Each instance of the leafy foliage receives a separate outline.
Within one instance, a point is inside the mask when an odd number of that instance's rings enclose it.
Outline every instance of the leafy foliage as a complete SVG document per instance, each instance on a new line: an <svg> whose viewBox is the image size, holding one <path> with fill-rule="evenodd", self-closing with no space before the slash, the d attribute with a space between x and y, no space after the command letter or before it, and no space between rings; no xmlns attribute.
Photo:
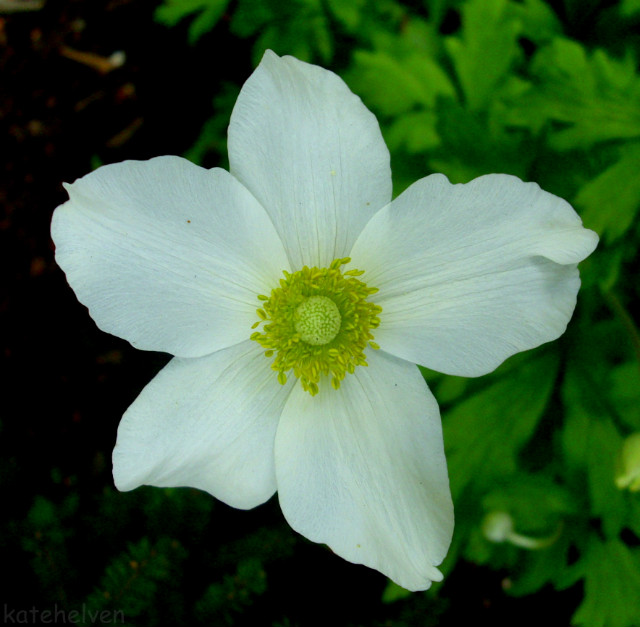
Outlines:
<svg viewBox="0 0 640 627"><path fill-rule="evenodd" d="M635 63L630 55L621 61L612 58L603 50L595 50L591 55L577 42L558 37L539 50L531 62L531 78L535 81L514 104L514 123L521 123L534 130L551 125L549 140L551 147L561 151L588 147L604 141L636 138L640 137L640 79L636 72Z"/></svg>
<svg viewBox="0 0 640 627"><path fill-rule="evenodd" d="M180 561L185 558L178 541L163 539L152 545L146 537L135 544L130 544L126 550L108 565L97 589L86 598L86 605L92 614L108 609L121 612L130 619L138 617L153 608L152 620L157 623L159 618L156 613L159 606L161 585L167 583L179 570Z"/></svg>
<svg viewBox="0 0 640 627"><path fill-rule="evenodd" d="M602 235L608 244L621 237L633 226L640 204L640 182L637 174L640 170L640 143L634 142L623 145L619 148L618 159L582 187L575 198L575 204L583 210L583 219ZM615 195L610 190L617 190Z"/></svg>
<svg viewBox="0 0 640 627"><path fill-rule="evenodd" d="M206 591L196 606L196 611L203 621L208 621L212 624L220 625L225 624L234 625L236 616L252 604L254 597L263 594L266 590L266 574L260 561L254 558L249 558L240 562L234 575L226 575L221 583L211 584Z"/></svg>
<svg viewBox="0 0 640 627"><path fill-rule="evenodd" d="M186 18L196 14L189 27L189 41L193 44L216 25L226 10L229 0L168 0L156 10L155 18L159 22L171 27Z"/></svg>
<svg viewBox="0 0 640 627"><path fill-rule="evenodd" d="M40 586L40 602L54 603L78 624L95 624L98 616L101 624L190 625L233 625L244 620L256 599L265 593L267 585L266 566L291 555L296 539L282 529L264 527L235 541L220 545L210 539L212 500L208 495L194 490L165 490L143 489L135 495L124 495L108 489L93 503L87 503L80 509L76 498L72 496L58 504L42 497L36 497L21 530L24 551L31 556L31 564ZM142 514L145 518L142 527L146 535L130 542L132 520ZM187 585L194 587L189 596L184 593ZM98 568L93 568L92 561L98 561ZM81 573L71 565L81 566Z"/></svg>
<svg viewBox="0 0 640 627"><path fill-rule="evenodd" d="M640 587L640 550L630 548L619 540L613 539L605 543L593 537L582 560L574 568L576 574L585 577L585 600L574 616L575 625L594 627L623 627L636 624L640 611L640 596L637 591Z"/></svg>
<svg viewBox="0 0 640 627"><path fill-rule="evenodd" d="M488 386L458 402L447 413L445 424L445 440L448 444L447 455L453 499L461 497L465 489L470 488L484 492L498 481L504 481L517 471L518 454L533 434L543 414L553 388L557 371L557 358L554 354L542 355L525 363L501 377L495 376ZM508 415L516 418L506 419Z"/></svg>

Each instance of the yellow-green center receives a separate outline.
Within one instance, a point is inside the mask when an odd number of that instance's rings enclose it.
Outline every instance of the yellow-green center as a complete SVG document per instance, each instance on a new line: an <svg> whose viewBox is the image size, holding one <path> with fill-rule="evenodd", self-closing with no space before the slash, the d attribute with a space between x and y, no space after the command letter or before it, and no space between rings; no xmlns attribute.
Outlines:
<svg viewBox="0 0 640 627"><path fill-rule="evenodd" d="M356 366L367 366L364 351L366 347L379 348L373 340L372 330L379 326L381 308L366 299L378 291L358 279L365 272L360 270L341 271L341 266L350 262L349 257L333 260L328 268L305 267L294 273L284 272L279 287L272 289L270 296L258 295L263 305L257 312L259 320L253 325L253 329L264 323L261 330L254 332L250 337L265 349L265 356L274 358L271 367L278 373L277 379L283 385L291 373L300 380L302 387L312 395L317 395L322 378L330 378L332 387L337 390L347 373L354 373Z"/></svg>
<svg viewBox="0 0 640 627"><path fill-rule="evenodd" d="M335 338L340 329L341 323L341 316L337 306L331 298L324 296L311 296L302 301L295 311L294 316L294 327L303 342L314 346L318 346L326 344Z"/></svg>

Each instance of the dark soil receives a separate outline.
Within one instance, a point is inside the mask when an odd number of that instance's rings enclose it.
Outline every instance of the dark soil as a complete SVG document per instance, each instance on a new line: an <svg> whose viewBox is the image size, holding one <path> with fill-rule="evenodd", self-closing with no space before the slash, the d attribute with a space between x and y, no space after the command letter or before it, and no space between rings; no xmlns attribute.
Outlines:
<svg viewBox="0 0 640 627"><path fill-rule="evenodd" d="M0 12L0 152L3 164L0 181L0 315L3 401L0 416L0 483L3 495L3 512L18 522L27 514L36 493L58 501L71 489L91 495L112 484L110 459L120 415L168 357L136 352L126 342L100 332L66 283L63 273L55 264L49 230L52 211L67 198L61 184L89 173L97 164L185 152L197 138L203 121L212 114L212 99L224 79L250 73L249 51L237 52L223 25L196 48L187 46L184 28L168 29L153 22L155 3L147 0L48 0L40 11ZM20 573L29 569L17 547L12 547L11 581L3 596L15 599L27 593ZM109 68L109 56L124 52L124 64Z"/></svg>
<svg viewBox="0 0 640 627"><path fill-rule="evenodd" d="M120 378L119 393L109 387L112 368L137 359L126 343L99 332L77 301L54 262L49 226L53 209L67 198L60 183L81 177L99 163L183 153L197 138L202 123L212 112L210 103L222 80L239 71L246 75L251 70L246 52L238 68L231 65L233 41L221 30L196 49L188 47L183 29L167 29L152 22L155 3L142 0L50 0L41 10L0 15L0 131L3 167L0 189L0 246L2 281L0 312L2 316L5 402L3 441L13 440L7 472L14 475L14 497L23 502L47 484L52 466L59 467L65 475L86 472L78 458L95 455L94 443L107 459L118 418L147 375L136 366ZM109 69L108 57L121 51L126 56L123 66ZM87 405L91 405L91 427L84 426ZM121 389L123 377L131 383L123 399Z"/></svg>

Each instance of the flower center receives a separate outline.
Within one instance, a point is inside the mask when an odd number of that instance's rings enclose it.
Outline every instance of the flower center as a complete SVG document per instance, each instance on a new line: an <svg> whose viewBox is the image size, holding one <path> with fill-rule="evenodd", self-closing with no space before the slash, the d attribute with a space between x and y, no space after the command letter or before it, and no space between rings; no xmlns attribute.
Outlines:
<svg viewBox="0 0 640 627"><path fill-rule="evenodd" d="M333 261L328 268L306 267L292 274L285 271L279 287L272 289L270 296L258 295L263 304L257 311L260 320L254 324L253 329L264 323L262 329L253 333L250 338L264 347L266 357L274 357L271 367L278 372L277 380L284 385L290 372L299 379L304 390L313 395L318 394L320 379L330 377L332 387L337 390L347 373L353 374L356 366L367 366L364 350L368 346L378 350L371 331L379 326L381 307L367 301L367 298L378 291L356 278L365 272L360 270L341 271L341 266L349 262L351 258L341 258Z"/></svg>
<svg viewBox="0 0 640 627"><path fill-rule="evenodd" d="M294 326L302 341L315 346L326 344L335 338L340 329L341 323L341 315L334 301L325 296L311 296L302 302L296 309L294 315Z"/></svg>

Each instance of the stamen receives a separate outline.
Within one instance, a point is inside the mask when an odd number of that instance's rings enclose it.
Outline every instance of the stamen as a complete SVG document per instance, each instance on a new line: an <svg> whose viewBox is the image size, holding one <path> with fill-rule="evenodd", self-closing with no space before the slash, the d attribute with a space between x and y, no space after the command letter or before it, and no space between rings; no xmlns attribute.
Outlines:
<svg viewBox="0 0 640 627"><path fill-rule="evenodd" d="M328 268L305 267L294 273L283 271L284 278L279 280L279 287L274 288L269 296L259 295L261 306L257 311L259 319L252 328L263 324L262 329L251 334L250 338L265 348L265 356L274 358L271 367L278 373L277 379L283 386L291 373L300 380L303 389L313 396L319 392L319 383L324 379L330 379L330 386L336 391L347 374L352 374L357 366L367 366L364 350L369 346L374 349L380 348L373 340L372 330L379 326L381 307L365 300L371 295L377 292L377 288L371 288L356 277L365 273L360 270L350 270L342 273L340 269L351 258L341 258L333 260Z"/></svg>

